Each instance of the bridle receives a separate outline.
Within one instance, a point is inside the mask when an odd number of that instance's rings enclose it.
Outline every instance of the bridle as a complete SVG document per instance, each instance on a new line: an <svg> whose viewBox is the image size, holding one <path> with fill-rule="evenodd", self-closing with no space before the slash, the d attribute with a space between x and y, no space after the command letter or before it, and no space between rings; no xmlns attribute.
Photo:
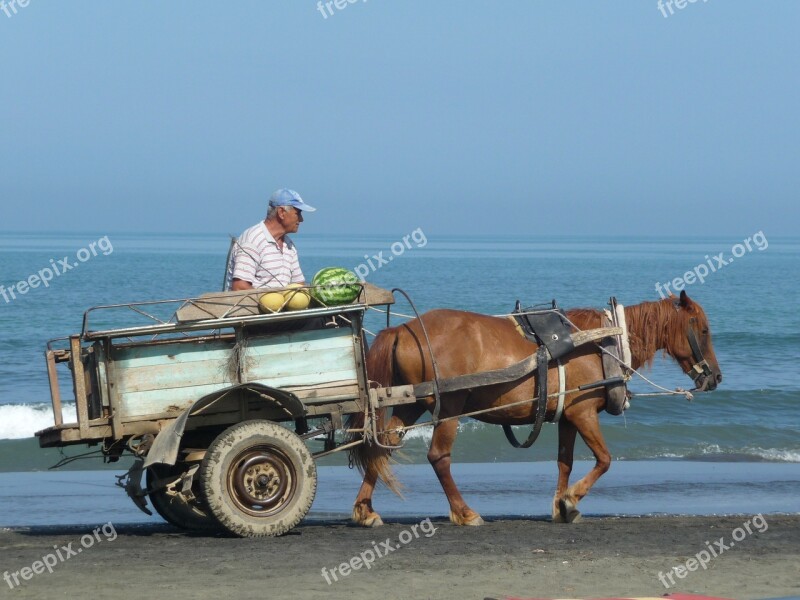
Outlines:
<svg viewBox="0 0 800 600"><path fill-rule="evenodd" d="M694 362L688 374L699 388L697 382L702 376L711 377L713 373L710 366L704 356L701 349L694 330L695 318L691 317L689 321L689 327L687 335L688 341L691 349Z"/></svg>
<svg viewBox="0 0 800 600"><path fill-rule="evenodd" d="M697 381L704 376L707 378L713 376L713 371L704 356L696 335L694 328L696 321L696 317L690 317L687 338L689 344L692 352L692 356L694 363L687 374L688 374L698 388ZM673 305L677 311L680 311L680 303L676 300Z"/></svg>

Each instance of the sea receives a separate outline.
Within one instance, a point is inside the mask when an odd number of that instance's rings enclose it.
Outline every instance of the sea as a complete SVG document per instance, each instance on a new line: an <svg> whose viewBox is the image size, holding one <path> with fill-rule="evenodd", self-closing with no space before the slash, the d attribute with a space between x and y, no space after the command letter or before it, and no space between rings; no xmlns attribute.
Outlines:
<svg viewBox="0 0 800 600"><path fill-rule="evenodd" d="M601 415L602 430L615 462L586 499L586 510L600 514L699 514L800 511L800 237L772 237L764 231L709 237L439 235L419 229L390 235L320 235L299 233L295 237L306 279L327 266L345 266L379 287L404 289L420 312L443 306L488 314L506 314L518 299L526 306L556 301L560 307L605 307L612 295L625 306L659 298L663 290L684 288L706 311L724 381L713 393L696 394L691 403L681 396L635 397L624 416ZM49 340L80 332L86 310L96 306L192 297L221 289L230 237L224 234L69 233L0 233L0 443L0 527L75 523L114 504L123 521L148 520L114 486L115 476L125 472L128 462L106 465L97 457L79 458L56 470L50 467L96 448L40 449L33 433L54 424L43 350ZM499 427L464 420L452 455L458 482L478 496L485 511L496 514L547 514L556 476L556 431L548 425L533 449L512 449ZM390 514L413 515L429 507L446 512L443 497L425 459L430 428L412 430L398 459L401 471L418 486L405 502L386 497ZM311 517L347 516L359 481L341 454L320 459L320 486ZM665 388L691 387L691 381L670 358L660 356L644 375ZM137 324L148 318L125 309L103 318L104 311L89 313L90 324L115 325ZM74 397L65 366L59 367L65 420L75 420ZM399 294L390 323L402 323L414 310ZM576 452L578 476L591 467L591 453L580 441ZM375 333L386 325L386 315L370 311L365 327ZM146 311L158 318L169 318L170 305L154 305ZM645 381L632 383L634 393L655 392ZM64 510L45 510L54 502Z"/></svg>

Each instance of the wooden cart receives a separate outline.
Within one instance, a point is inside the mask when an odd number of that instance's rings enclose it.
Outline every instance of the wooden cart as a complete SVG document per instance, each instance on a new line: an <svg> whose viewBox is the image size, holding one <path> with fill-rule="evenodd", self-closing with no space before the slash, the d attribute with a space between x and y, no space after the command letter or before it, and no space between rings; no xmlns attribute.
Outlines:
<svg viewBox="0 0 800 600"><path fill-rule="evenodd" d="M392 293L365 283L358 299L351 304L261 315L257 300L264 291L220 292L198 298L96 307L85 312L82 333L50 341L45 352L56 425L36 433L41 447L61 447L78 444L100 445L107 461L116 461L126 451L137 457L123 484L135 503L148 513L145 497L168 522L187 529L223 529L240 536L280 535L295 526L309 510L316 490L315 458L348 447L342 431L344 416L379 404L416 401L408 391L369 390L365 366L364 315L369 306L393 304ZM72 375L77 422L64 424L57 365L67 363ZM103 328L105 322L120 322L120 315L135 315L147 322L143 325ZM165 308L175 311L169 319L160 318L154 313ZM309 449L312 439L318 447L314 453Z"/></svg>
<svg viewBox="0 0 800 600"><path fill-rule="evenodd" d="M100 445L104 458L115 462L126 451L137 458L121 483L135 503L150 515L145 498L170 523L183 528L199 530L223 529L240 536L274 536L290 530L306 515L314 499L317 478L315 458L379 438L375 415L379 409L435 396L434 421L438 416L439 394L518 380L538 368L546 368L551 357L544 345L533 355L507 368L402 386L370 387L366 366L365 311L373 305L390 306L394 301L392 293L365 283L353 304L260 315L257 302L263 291L221 292L198 298L96 307L85 312L82 333L49 342L46 355L56 425L37 433L41 447L61 447L76 444ZM57 372L58 364L67 363L72 373L77 422L64 424ZM606 328L573 334L575 346L622 332L620 328ZM354 438L344 431L344 417L354 413L366 413L365 425ZM104 323L119 323L119 312L147 320L143 325L104 328ZM531 444L542 425L546 404L546 385L540 396ZM616 380L603 380L585 387L616 385ZM174 311L168 319L153 314L165 308ZM560 390L558 415L565 394Z"/></svg>

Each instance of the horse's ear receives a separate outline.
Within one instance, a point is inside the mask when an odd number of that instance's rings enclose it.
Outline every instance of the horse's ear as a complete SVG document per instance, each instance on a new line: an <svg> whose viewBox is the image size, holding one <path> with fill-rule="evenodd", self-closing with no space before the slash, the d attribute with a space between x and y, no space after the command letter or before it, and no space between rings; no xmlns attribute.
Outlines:
<svg viewBox="0 0 800 600"><path fill-rule="evenodd" d="M689 297L685 290L682 290L679 299L679 303L680 307L687 309L693 305L693 301Z"/></svg>

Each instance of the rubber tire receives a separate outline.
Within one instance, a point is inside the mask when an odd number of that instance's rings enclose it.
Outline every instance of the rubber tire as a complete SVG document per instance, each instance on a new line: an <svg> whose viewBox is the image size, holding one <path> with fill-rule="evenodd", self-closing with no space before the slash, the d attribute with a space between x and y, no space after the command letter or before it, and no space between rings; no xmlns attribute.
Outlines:
<svg viewBox="0 0 800 600"><path fill-rule="evenodd" d="M240 537L272 537L284 534L297 525L309 511L315 497L317 482L316 464L304 442L293 432L275 423L264 420L250 420L235 425L222 432L210 445L199 470L200 490L211 513L225 530ZM267 456L280 460L281 464L292 469L291 477L277 478L278 482L289 481L285 497L270 514L254 516L243 511L234 498L235 490L230 489L229 476L249 452L257 448L268 451Z"/></svg>
<svg viewBox="0 0 800 600"><path fill-rule="evenodd" d="M220 530L219 522L207 511L195 504L189 504L178 497L167 494L165 488L153 492L148 495L151 504L157 513L170 524L181 529L211 532ZM159 464L147 468L146 479L148 489L159 479L180 475L183 471L182 467Z"/></svg>

